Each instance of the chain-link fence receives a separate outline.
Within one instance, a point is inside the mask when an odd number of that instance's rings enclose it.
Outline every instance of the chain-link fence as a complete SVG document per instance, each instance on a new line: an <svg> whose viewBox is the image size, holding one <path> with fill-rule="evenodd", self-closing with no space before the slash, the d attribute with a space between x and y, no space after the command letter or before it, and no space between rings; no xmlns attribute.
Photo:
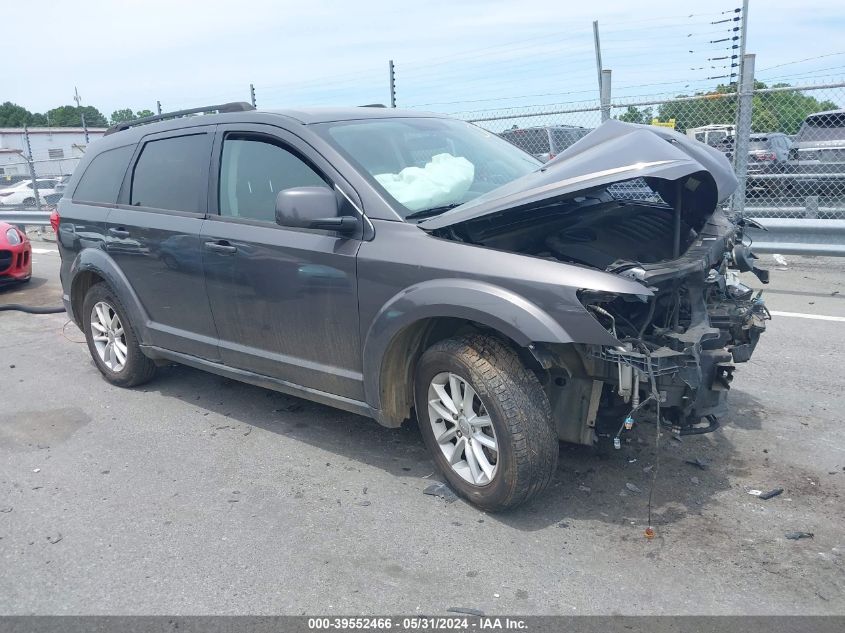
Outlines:
<svg viewBox="0 0 845 633"><path fill-rule="evenodd" d="M86 130L81 128L59 127L42 127L22 128L0 127L0 215L13 209L34 210L39 208L49 210L62 195L64 187L83 156L86 148L91 139L102 135L103 129Z"/></svg>
<svg viewBox="0 0 845 633"><path fill-rule="evenodd" d="M845 108L845 82L800 86L747 84L747 90L721 86L709 93L686 96L659 95L622 100L604 104L595 101L545 106L456 113L461 117L496 133L545 162L551 159L601 123L603 105L610 117L629 122L666 126L723 151L732 162L741 181L740 187L730 204L734 212L751 217L845 219ZM651 199L656 195L641 181L633 181L616 187L618 197Z"/></svg>

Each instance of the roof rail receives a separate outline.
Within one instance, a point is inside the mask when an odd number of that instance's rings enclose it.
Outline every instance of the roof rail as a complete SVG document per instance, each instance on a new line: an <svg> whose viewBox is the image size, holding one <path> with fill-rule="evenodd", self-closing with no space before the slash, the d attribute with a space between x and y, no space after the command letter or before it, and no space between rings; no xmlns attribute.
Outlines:
<svg viewBox="0 0 845 633"><path fill-rule="evenodd" d="M219 113L238 112L255 110L257 108L246 102L231 102L223 104L207 106L164 113L141 118L116 124L110 127L104 134L105 136L137 126L155 122L194 114L207 113Z"/></svg>
<svg viewBox="0 0 845 633"><path fill-rule="evenodd" d="M372 104L366 104L358 106L358 107L371 108L385 108L387 107L383 104L379 103L376 103Z"/></svg>

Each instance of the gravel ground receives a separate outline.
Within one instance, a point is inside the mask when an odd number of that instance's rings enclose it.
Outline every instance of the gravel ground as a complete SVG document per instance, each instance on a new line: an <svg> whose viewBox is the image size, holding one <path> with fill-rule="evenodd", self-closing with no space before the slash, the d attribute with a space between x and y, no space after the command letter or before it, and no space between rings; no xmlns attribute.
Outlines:
<svg viewBox="0 0 845 633"><path fill-rule="evenodd" d="M183 367L167 368L145 388L123 390L104 383L91 361L80 332L61 315L35 316L0 311L0 614L246 614L407 613L444 614L448 607L470 607L497 614L845 614L843 494L845 490L845 431L842 369L845 362L845 322L776 316L751 362L738 369L730 414L718 432L677 442L663 436L654 496L655 540L646 541L647 498L657 460L653 426L634 429L620 451L561 445L559 470L547 494L509 514L488 515L459 500L452 503L422 493L437 478L414 423L390 431L367 419ZM789 257L786 271L764 256L774 278L766 296L771 310L845 317L845 260ZM0 292L0 303L58 304L58 257L51 244L35 242L35 277L28 287ZM784 488L782 495L763 502L746 491ZM786 540L788 531L811 531L813 539ZM703 470L686 462L698 459L707 465Z"/></svg>

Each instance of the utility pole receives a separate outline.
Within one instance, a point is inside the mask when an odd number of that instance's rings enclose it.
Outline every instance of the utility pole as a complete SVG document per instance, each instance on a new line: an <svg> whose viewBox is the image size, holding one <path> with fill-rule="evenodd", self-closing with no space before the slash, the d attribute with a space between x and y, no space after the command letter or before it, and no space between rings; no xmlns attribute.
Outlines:
<svg viewBox="0 0 845 633"><path fill-rule="evenodd" d="M32 182L33 191L36 207L41 212L41 203L37 185L37 179L33 160L29 134L27 125L24 128L24 137L27 153L25 157L27 162Z"/></svg>
<svg viewBox="0 0 845 633"><path fill-rule="evenodd" d="M601 94L602 86L602 69L603 71L602 63L600 42L598 21L593 21L594 46L595 48L596 63L598 86Z"/></svg>
<svg viewBox="0 0 845 633"><path fill-rule="evenodd" d="M392 59L389 62L389 77L390 99L390 107L395 109L396 105L395 78L394 63Z"/></svg>
<svg viewBox="0 0 845 633"><path fill-rule="evenodd" d="M603 69L601 72L600 95L601 121L604 122L610 119L611 105L611 69Z"/></svg>
<svg viewBox="0 0 845 633"><path fill-rule="evenodd" d="M74 99L76 101L77 107L80 111L82 128L83 128L86 146L89 144L89 136L84 114L81 108L81 98L76 87L73 89L75 90Z"/></svg>
<svg viewBox="0 0 845 633"><path fill-rule="evenodd" d="M156 102L157 112L158 115L161 115L162 112L161 103L158 99Z"/></svg>
<svg viewBox="0 0 845 633"><path fill-rule="evenodd" d="M255 109L256 105L256 100L254 84L250 83L250 98L251 104Z"/></svg>
<svg viewBox="0 0 845 633"><path fill-rule="evenodd" d="M740 78L738 96L737 121L734 140L734 168L738 182L738 186L733 195L732 202L732 211L737 216L741 216L744 212L746 189L747 173L754 93L755 54L745 54L742 63L743 74Z"/></svg>

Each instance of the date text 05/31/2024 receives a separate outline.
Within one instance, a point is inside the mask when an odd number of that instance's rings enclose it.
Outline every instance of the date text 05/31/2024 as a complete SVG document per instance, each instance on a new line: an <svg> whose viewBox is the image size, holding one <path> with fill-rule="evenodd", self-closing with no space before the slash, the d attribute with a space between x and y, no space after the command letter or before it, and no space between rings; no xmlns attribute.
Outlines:
<svg viewBox="0 0 845 633"><path fill-rule="evenodd" d="M323 618L317 617L308 619L308 629L313 630L353 630L386 631L407 631L426 630L431 631L460 630L526 630L526 622L520 618L478 616L473 618L461 617L405 617L400 619L391 617L341 617Z"/></svg>

